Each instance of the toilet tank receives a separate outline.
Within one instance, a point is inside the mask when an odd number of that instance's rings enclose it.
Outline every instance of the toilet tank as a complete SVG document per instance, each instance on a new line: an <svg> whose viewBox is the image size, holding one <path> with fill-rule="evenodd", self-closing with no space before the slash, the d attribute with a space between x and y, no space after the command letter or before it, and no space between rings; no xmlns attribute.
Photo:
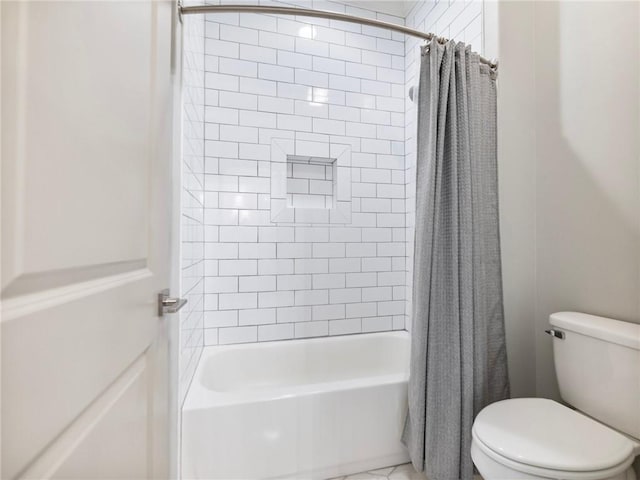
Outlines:
<svg viewBox="0 0 640 480"><path fill-rule="evenodd" d="M554 360L561 396L570 405L607 425L640 440L640 325L597 316L573 312L562 312L550 315L550 323L557 335L553 337Z"/></svg>

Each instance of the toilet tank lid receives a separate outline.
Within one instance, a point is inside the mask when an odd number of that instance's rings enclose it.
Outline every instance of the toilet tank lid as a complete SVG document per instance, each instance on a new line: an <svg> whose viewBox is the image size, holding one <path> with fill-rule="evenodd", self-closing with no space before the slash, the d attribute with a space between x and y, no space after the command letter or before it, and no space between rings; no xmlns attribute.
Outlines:
<svg viewBox="0 0 640 480"><path fill-rule="evenodd" d="M553 313L550 317L550 324L555 327L581 334L634 349L640 350L640 324L636 324L628 322L577 312L559 312Z"/></svg>

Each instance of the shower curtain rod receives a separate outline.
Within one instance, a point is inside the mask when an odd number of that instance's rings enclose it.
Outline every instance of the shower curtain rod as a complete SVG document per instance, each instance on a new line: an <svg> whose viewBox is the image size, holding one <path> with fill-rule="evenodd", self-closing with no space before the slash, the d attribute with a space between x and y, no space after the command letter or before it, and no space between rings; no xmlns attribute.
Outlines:
<svg viewBox="0 0 640 480"><path fill-rule="evenodd" d="M447 43L449 40L431 33L426 33L404 26L383 21L360 17L342 13L322 10L291 7L248 5L206 5L184 6L179 2L179 11L181 15L214 13L229 12L244 12L287 15L295 15L330 19L360 24L377 27L399 32L426 40L431 40L435 38L440 43ZM497 60L490 60L480 57L480 61L493 69L497 69L498 65Z"/></svg>

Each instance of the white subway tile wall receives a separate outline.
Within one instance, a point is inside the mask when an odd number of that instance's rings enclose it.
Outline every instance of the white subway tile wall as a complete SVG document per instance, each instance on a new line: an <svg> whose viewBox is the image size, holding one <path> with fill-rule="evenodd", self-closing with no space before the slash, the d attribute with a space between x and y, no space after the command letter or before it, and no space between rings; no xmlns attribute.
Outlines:
<svg viewBox="0 0 640 480"><path fill-rule="evenodd" d="M420 30L438 34L437 35L471 44L473 50L483 54L483 0L461 1L435 1L423 0L417 2L406 17L406 26ZM405 311L408 319L411 317L411 296L413 281L413 261L414 243L416 175L417 121L417 104L406 96L405 101L405 177L406 213L405 224L407 264ZM405 42L405 90L407 94L412 86L417 93L419 80L420 60L420 47L422 40L407 36ZM407 320L406 329L411 331L411 321Z"/></svg>
<svg viewBox="0 0 640 480"><path fill-rule="evenodd" d="M415 209L416 108L406 92L418 83L420 40L380 28L323 19L243 13L226 13L187 17L185 41L184 77L183 266L183 294L189 297L189 309L181 315L181 386L189 383L203 344L208 345L263 341L410 328L413 241ZM404 19L327 0L277 2L269 0L269 4L320 8L394 22L469 43L482 54L482 1L419 1ZM328 159L334 147L350 147L350 182L340 186L334 169L325 168L323 178L316 178L315 164L287 172L288 205L297 207L295 216L271 219L271 146L273 141L292 142L293 150ZM350 222L335 224L327 220L328 206L339 192L347 192L351 200Z"/></svg>
<svg viewBox="0 0 640 480"><path fill-rule="evenodd" d="M205 279L204 242L205 235L204 218L204 125L205 118L204 105L204 80L205 61L204 48L205 22L202 16L189 16L184 19L185 36L183 42L183 127L181 177L181 264L181 287L180 296L189 300L179 315L179 342L180 346L179 361L179 402L182 403L200 357L204 343L204 301Z"/></svg>
<svg viewBox="0 0 640 480"><path fill-rule="evenodd" d="M403 35L355 24L318 19L242 13L207 14L205 30L205 113L204 218L206 243L204 269L205 345L213 345L405 329L406 270L405 133L405 40ZM297 154L302 151L314 161L288 158L287 189L289 207L295 207L295 217L278 216L275 224L271 219L271 141L289 142ZM316 1L304 5L371 17L402 24L404 19L332 2ZM349 223L331 223L328 214L340 192L351 197L351 217ZM340 185L331 153L349 147L351 163L348 185Z"/></svg>

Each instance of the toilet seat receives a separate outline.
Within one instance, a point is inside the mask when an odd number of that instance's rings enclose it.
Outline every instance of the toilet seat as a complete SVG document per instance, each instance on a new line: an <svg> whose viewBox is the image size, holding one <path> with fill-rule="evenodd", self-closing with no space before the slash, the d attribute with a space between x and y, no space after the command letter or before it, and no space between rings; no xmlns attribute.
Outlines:
<svg viewBox="0 0 640 480"><path fill-rule="evenodd" d="M537 467L521 463L514 461L495 452L485 445L474 435L472 442L472 452L475 445L484 455L501 465L515 472L519 472L541 478L569 480L599 480L613 478L617 476L630 468L634 460L634 456L628 459L620 465L604 470L590 471L566 471ZM511 478L519 478L517 477L508 477Z"/></svg>
<svg viewBox="0 0 640 480"><path fill-rule="evenodd" d="M536 398L506 400L489 405L478 414L472 430L473 440L479 450L497 462L514 470L542 477L582 480L599 479L613 477L627 469L634 460L634 444L625 436L585 416L551 400Z"/></svg>

